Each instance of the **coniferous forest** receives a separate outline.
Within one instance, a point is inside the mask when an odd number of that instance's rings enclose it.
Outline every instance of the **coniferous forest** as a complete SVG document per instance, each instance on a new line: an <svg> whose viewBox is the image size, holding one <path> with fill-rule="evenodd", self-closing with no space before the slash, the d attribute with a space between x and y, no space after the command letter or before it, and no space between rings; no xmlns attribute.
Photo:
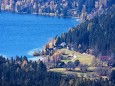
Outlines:
<svg viewBox="0 0 115 86"><path fill-rule="evenodd" d="M65 75L60 74L62 73L48 72L46 68L46 67L43 63L43 62L39 60L40 61L35 62L29 61L28 62L27 57L23 56L25 57L18 57L17 55L16 59L6 59L2 56L0 56L0 86L115 86L115 71L112 72L110 76L110 80L106 79L101 79L103 78L97 79L86 79L81 77L80 79L78 76L71 74Z"/></svg>
<svg viewBox="0 0 115 86"><path fill-rule="evenodd" d="M90 78L78 77L77 74L66 74L54 72L49 70L43 61L39 60L38 61L34 61L28 60L29 59L25 56L20 57L18 56L14 57L10 59L3 56L0 56L0 86L115 86L115 70L111 70L113 71L105 79L100 76L97 78ZM114 4L115 2L114 0L110 0L110 2L109 4L113 6L108 6L108 8L107 9L105 4L105 10L104 8L102 13L100 13L96 12L94 18L89 19L85 19L82 23L76 26L69 29L69 31L64 33L60 36L56 36L55 39L56 41L55 46L58 46L62 44L60 43L66 43L68 47L69 46L72 47L74 51L77 51L81 53L85 53L92 54L96 57L103 56L108 56L113 57L112 61L113 59L115 62L115 5L113 4L114 5L110 4L113 2ZM91 1L90 0L86 0L87 1L86 5L87 9L87 12L91 13L91 9L89 8L94 8L94 3L92 7L91 3L87 3ZM14 0L15 2L17 1L21 3L21 6L18 2L17 5L17 9L20 11L24 10L25 6L22 9L23 3L20 2L20 0ZM78 12L79 11L83 10L80 4L86 3L85 2L85 0L77 0L78 1L78 5L77 9L79 8ZM45 5L42 3L48 0L44 0L42 1L40 0L40 5L39 7L41 7L41 4ZM72 2L71 3L67 3L71 5L70 9L71 8L73 8ZM67 12L65 13L66 9L65 7L63 10L63 12L66 14L67 14ZM38 2L39 0L33 0L33 2ZM77 64L80 63L77 59L76 65ZM97 0L91 0L92 3ZM44 13L44 11L47 7L42 10ZM54 0L59 2L61 0ZM75 8L77 6L76 2L75 4ZM3 6L1 4L0 7L1 5L4 9L4 3ZM27 8L25 10L28 11L28 5ZM50 54L48 60L51 60L49 59L51 55ZM69 2L72 0L66 0ZM22 1L27 1L25 0L24 0ZM65 0L61 1L63 2ZM34 3L35 5L37 4L35 3ZM39 8L40 10L42 9L40 8ZM60 10L60 9L61 8L57 9ZM92 16L94 14L93 12ZM49 51L48 55L50 53ZM68 71L73 71L71 70L70 70ZM76 1L74 0L73 0L72 1ZM108 0L104 0L106 1Z"/></svg>
<svg viewBox="0 0 115 86"><path fill-rule="evenodd" d="M52 72L48 71L46 67L43 62L39 60L34 62L30 60L29 62L27 58L28 57L14 57L17 59L7 59L2 56L0 56L0 86L115 86L115 71L113 70L109 77L109 79L101 79L103 78L98 79L94 79L78 77L77 75L71 74L66 74L66 75L59 73ZM81 52L86 52L88 48L89 49L91 48L95 50L94 54L96 53L100 54L100 53L105 55L106 54L110 54L115 53L115 44L114 46L115 40L115 23L114 25L115 19L115 10L114 12L115 6L113 5L109 10L105 10L105 13L101 15L96 16L94 19L90 20L88 20L73 28L68 31L70 32L64 33L60 36L62 37L56 37L57 41L57 45L61 43L61 42L65 42L69 44L71 44L76 47L75 49Z"/></svg>
<svg viewBox="0 0 115 86"><path fill-rule="evenodd" d="M74 50L82 52L88 52L89 49L91 49L95 52L92 53L95 55L110 55L115 54L115 23L114 25L115 21L115 5L113 5L110 9L106 10L105 11L102 15L98 15L94 18L91 20L87 20L79 25L70 29L68 32L62 34L61 37L56 37L57 43L56 43L57 45L63 42L66 42L69 46L69 43L72 47L73 45Z"/></svg>
<svg viewBox="0 0 115 86"><path fill-rule="evenodd" d="M45 15L62 16L67 16L80 17L84 20L85 19L87 19L87 17L90 13L91 14L95 12L102 11L104 11L102 10L112 6L112 4L115 4L115 1L113 0L0 0L0 8L1 8L0 10L5 11L17 12L22 13L35 13ZM93 16L92 14L91 17ZM100 13L102 12L98 12Z"/></svg>

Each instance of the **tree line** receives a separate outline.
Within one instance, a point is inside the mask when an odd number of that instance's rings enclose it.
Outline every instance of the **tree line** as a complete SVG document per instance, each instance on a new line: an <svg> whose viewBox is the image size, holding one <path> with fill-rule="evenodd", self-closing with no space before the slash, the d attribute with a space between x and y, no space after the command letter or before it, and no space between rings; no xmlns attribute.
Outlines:
<svg viewBox="0 0 115 86"><path fill-rule="evenodd" d="M91 20L87 20L79 25L70 29L68 32L62 34L60 37L58 36L54 39L56 39L56 45L60 45L63 42L67 43L70 47L74 48L74 50L82 52L86 52L88 53L92 51L93 54L96 55L112 55L110 56L114 57L115 51L115 23L114 25L115 21L115 13L114 8L115 10L115 5L112 6L112 7L107 10L106 9L102 15L98 15L96 16L92 19Z"/></svg>
<svg viewBox="0 0 115 86"><path fill-rule="evenodd" d="M113 4L115 4L115 1L113 0L6 0L8 1L4 0L1 0L0 7L1 5L2 10L9 10L15 12L20 12L35 13L53 13L59 16L61 15L66 16L80 16L83 12L83 16L85 12L88 14L93 12L94 11L98 11L100 9L104 9L109 7ZM8 5L10 5L9 9L8 6Z"/></svg>
<svg viewBox="0 0 115 86"><path fill-rule="evenodd" d="M115 71L113 71L110 79L111 80L107 79L101 79L103 78L97 79L90 79L80 78L76 75L72 74L63 75L60 73L58 73L47 71L47 69L43 62L39 60L37 61L28 61L27 57L23 56L25 57L20 57L16 56L15 59L9 59L2 56L0 56L0 86L115 86L114 84L115 78Z"/></svg>

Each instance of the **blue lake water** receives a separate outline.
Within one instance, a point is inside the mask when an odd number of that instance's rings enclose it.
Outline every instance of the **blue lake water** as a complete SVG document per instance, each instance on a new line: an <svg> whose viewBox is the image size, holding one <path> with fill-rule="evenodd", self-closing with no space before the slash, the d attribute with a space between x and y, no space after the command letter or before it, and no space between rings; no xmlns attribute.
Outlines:
<svg viewBox="0 0 115 86"><path fill-rule="evenodd" d="M19 56L24 55L29 56L29 52L34 49L42 49L42 48L49 40L53 38L57 35L61 35L61 33L66 32L67 32L69 28L74 26L79 23L75 18L66 18L60 17L62 18L56 17L40 16L36 15L24 14L19 14L3 12L4 13L0 13L0 54L2 55L6 55L8 57L19 55Z"/></svg>

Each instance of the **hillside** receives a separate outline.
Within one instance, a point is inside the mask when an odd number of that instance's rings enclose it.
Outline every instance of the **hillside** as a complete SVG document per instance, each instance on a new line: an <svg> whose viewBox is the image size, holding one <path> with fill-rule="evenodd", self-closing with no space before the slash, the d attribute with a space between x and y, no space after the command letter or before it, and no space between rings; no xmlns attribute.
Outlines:
<svg viewBox="0 0 115 86"><path fill-rule="evenodd" d="M89 54L83 53L83 54L78 52L66 49L61 49L57 50L54 54L54 55L58 53L59 54L63 57L67 59L62 59L61 61L66 63L70 61L74 62L75 60L79 60L81 64L85 64L90 65L92 63L94 56ZM69 59L69 57L70 57L70 58Z"/></svg>
<svg viewBox="0 0 115 86"><path fill-rule="evenodd" d="M114 86L115 82L114 84L115 78L115 74L113 74L113 77L111 77L112 80L100 78L101 79L98 79L99 77L96 79L92 72L92 79L89 78L91 78L87 72L87 74L85 73L81 74L80 71L78 74L77 72L78 76L73 74L76 74L76 73L71 71L67 71L64 69L56 69L56 72L47 71L46 67L43 63L42 61L33 62L28 60L27 57L19 57L17 56L15 60L13 59L10 60L5 58L1 56L0 57L0 86ZM61 71L66 74L56 73L57 72L58 72ZM87 77L88 74L88 79L83 77ZM113 72L114 73L115 73L115 71ZM82 76L81 78L79 77ZM52 71L54 71L53 69ZM91 73L90 74L91 76Z"/></svg>
<svg viewBox="0 0 115 86"><path fill-rule="evenodd" d="M33 56L38 56L42 57L42 62L40 59L37 61L29 60L28 58L30 57L22 56L18 56L10 58L7 58L3 56L0 56L0 86L115 86L115 0L0 0L0 7L2 11L6 11L33 13L43 14L47 13L56 14L56 16L60 15L67 16L81 16L86 20L77 26L73 27L67 32L64 33L60 36L56 36L54 40L52 40L46 45L44 47L43 51L35 51L35 53L33 53ZM44 34L39 33L35 34L36 33L33 33L39 37ZM34 41L27 41L31 43L36 42L36 40ZM26 33L26 34L32 36L32 35L28 33L28 29ZM20 41L17 35L13 35L11 36L16 36L19 41ZM8 52L8 48L9 47L3 46L6 47L6 51ZM11 47L15 46L16 47L20 45L12 45ZM18 50L22 53L22 50L19 48ZM26 26L29 28L30 23ZM12 43L13 38L9 41ZM10 36L5 35L6 38ZM37 27L37 23L39 23L38 21L35 26ZM6 31L0 31L4 33ZM6 24L10 26L12 25L8 24ZM48 28L46 30L50 31ZM27 40L29 39L25 37ZM24 43L27 45L25 41ZM14 18L15 20L15 17L11 17ZM43 41L44 39L40 40ZM16 25L15 22L14 25ZM19 24L22 25L24 24ZM16 30L11 30L14 31ZM30 32L32 31L31 29ZM6 33L8 32L7 30Z"/></svg>
<svg viewBox="0 0 115 86"><path fill-rule="evenodd" d="M2 11L8 11L20 13L31 13L44 15L57 16L68 16L81 17L83 19L91 18L96 14L94 13L99 13L99 14L103 12L103 9L109 8L113 4L115 4L115 0L0 0L0 7Z"/></svg>
<svg viewBox="0 0 115 86"><path fill-rule="evenodd" d="M115 53L115 24L114 25L115 21L115 5L113 5L110 9L106 10L105 11L102 15L98 15L94 18L92 20L88 20L75 27L71 28L68 32L64 33L59 37L56 37L56 45L60 45L63 42L67 43L67 45L71 47L76 51L82 52L82 53L84 52L94 54L95 56L102 55L108 55L113 56Z"/></svg>

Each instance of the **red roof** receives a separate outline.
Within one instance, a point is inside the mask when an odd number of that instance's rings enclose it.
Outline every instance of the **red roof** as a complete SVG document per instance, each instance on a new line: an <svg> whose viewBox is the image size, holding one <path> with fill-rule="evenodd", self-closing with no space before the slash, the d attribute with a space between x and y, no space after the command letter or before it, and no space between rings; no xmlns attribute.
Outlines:
<svg viewBox="0 0 115 86"><path fill-rule="evenodd" d="M100 59L103 60L108 60L110 58L107 56L101 56Z"/></svg>

